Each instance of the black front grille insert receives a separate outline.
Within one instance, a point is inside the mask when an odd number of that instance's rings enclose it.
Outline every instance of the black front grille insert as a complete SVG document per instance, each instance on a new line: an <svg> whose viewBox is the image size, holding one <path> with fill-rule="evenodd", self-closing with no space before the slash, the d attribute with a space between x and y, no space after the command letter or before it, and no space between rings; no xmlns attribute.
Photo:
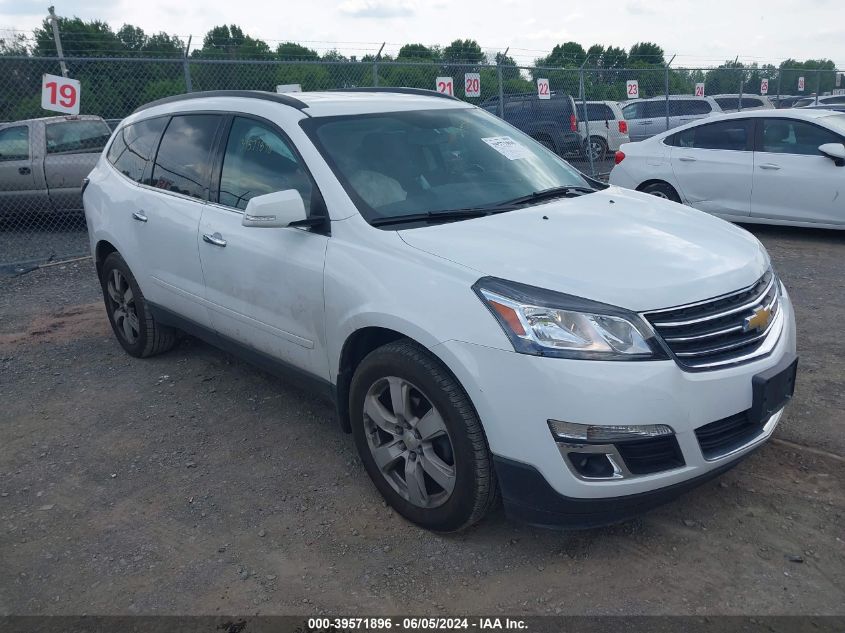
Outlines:
<svg viewBox="0 0 845 633"><path fill-rule="evenodd" d="M684 466L685 463L675 435L670 435L626 442L616 443L616 447L627 468L632 474L639 475L655 473Z"/></svg>
<svg viewBox="0 0 845 633"><path fill-rule="evenodd" d="M711 423L694 430L703 455L707 459L714 459L724 455L746 444L762 433L764 423L751 423L747 412L745 411Z"/></svg>
<svg viewBox="0 0 845 633"><path fill-rule="evenodd" d="M644 315L674 354L681 365L693 369L710 369L738 362L753 354L764 342L775 322L779 307L779 282L770 270L754 284L748 288L712 299L678 307L648 312Z"/></svg>

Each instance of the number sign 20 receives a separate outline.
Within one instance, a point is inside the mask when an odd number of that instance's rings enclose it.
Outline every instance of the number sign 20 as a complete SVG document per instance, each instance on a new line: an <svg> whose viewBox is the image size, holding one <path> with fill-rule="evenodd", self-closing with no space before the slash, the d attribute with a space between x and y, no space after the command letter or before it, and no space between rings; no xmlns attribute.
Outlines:
<svg viewBox="0 0 845 633"><path fill-rule="evenodd" d="M480 73L465 73L465 82L464 89L466 97L481 97L480 88Z"/></svg>

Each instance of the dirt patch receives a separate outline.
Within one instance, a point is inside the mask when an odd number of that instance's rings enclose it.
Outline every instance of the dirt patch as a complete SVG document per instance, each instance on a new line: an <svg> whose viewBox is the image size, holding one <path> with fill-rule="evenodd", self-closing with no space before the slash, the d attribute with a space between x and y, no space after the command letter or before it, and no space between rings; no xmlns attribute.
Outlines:
<svg viewBox="0 0 845 633"><path fill-rule="evenodd" d="M107 336L110 332L110 328L102 302L94 302L87 304L66 307L45 315L36 316L24 331L0 334L0 351L31 344L61 343L84 338Z"/></svg>

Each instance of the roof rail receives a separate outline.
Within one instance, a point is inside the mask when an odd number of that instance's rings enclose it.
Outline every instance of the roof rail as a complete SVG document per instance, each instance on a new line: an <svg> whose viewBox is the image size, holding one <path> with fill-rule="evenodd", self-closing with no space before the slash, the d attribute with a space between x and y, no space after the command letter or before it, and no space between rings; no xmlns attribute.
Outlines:
<svg viewBox="0 0 845 633"><path fill-rule="evenodd" d="M286 94L271 93L266 91L248 90L215 90L188 93L170 96L153 101L136 108L136 113L155 106L201 98L210 97L236 97L258 99L275 102L302 110L307 107L306 103Z"/></svg>
<svg viewBox="0 0 845 633"><path fill-rule="evenodd" d="M328 90L328 92L361 92L384 93L395 93L444 98L459 101L456 97L432 90L418 88L404 87L361 87L359 88L344 88Z"/></svg>

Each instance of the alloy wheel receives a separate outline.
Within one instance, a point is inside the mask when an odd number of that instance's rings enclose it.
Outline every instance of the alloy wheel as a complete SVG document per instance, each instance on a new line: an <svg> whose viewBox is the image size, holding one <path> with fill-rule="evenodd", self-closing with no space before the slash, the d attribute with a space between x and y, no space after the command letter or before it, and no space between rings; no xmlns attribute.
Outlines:
<svg viewBox="0 0 845 633"><path fill-rule="evenodd" d="M134 295L127 279L118 269L112 269L107 284L107 292L109 299L109 307L117 330L127 343L131 345L137 341L140 334L140 323L137 315Z"/></svg>
<svg viewBox="0 0 845 633"><path fill-rule="evenodd" d="M398 494L413 505L423 508L435 508L447 502L455 486L456 470L453 445L442 416L427 396L411 382L395 376L380 378L370 386L364 401L364 430L370 452L382 476Z"/></svg>

